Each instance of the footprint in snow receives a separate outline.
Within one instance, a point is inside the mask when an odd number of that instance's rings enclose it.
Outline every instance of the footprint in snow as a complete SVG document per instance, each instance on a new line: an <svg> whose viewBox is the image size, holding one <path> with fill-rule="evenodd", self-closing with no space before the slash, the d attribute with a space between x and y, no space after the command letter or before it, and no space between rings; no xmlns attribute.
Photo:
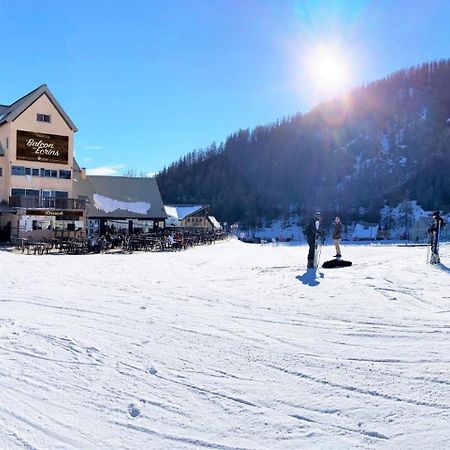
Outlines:
<svg viewBox="0 0 450 450"><path fill-rule="evenodd" d="M157 373L157 369L153 367L149 367L147 370L148 373L152 375L155 375Z"/></svg>
<svg viewBox="0 0 450 450"><path fill-rule="evenodd" d="M130 416L134 418L140 415L141 411L138 405L131 403L128 407L128 412Z"/></svg>

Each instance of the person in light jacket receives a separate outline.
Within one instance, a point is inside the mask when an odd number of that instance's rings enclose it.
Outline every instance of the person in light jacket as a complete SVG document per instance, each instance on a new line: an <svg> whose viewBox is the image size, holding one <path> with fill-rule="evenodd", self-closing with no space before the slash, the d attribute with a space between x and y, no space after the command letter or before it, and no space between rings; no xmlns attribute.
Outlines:
<svg viewBox="0 0 450 450"><path fill-rule="evenodd" d="M332 238L335 246L336 252L335 258L340 258L341 256L340 241L342 236L343 226L340 220L340 216L336 216L333 225L333 229Z"/></svg>

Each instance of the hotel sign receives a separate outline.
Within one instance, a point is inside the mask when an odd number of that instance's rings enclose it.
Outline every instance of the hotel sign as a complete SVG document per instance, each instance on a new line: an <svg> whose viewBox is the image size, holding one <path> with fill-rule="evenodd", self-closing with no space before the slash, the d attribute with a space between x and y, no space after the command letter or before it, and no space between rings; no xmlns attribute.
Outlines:
<svg viewBox="0 0 450 450"><path fill-rule="evenodd" d="M64 136L49 134L31 132L22 130L17 130L17 139L16 154L17 160L25 160L49 163L68 164L68 136Z"/></svg>
<svg viewBox="0 0 450 450"><path fill-rule="evenodd" d="M49 216L62 218L62 220L74 220L79 218L83 216L83 212L78 211L62 210L53 210L31 209L26 209L26 215L33 216Z"/></svg>

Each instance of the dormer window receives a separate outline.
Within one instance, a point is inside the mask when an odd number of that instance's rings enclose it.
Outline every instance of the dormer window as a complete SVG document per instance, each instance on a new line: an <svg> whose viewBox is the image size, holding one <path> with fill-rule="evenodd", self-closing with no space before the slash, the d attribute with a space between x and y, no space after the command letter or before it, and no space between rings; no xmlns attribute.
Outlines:
<svg viewBox="0 0 450 450"><path fill-rule="evenodd" d="M42 122L49 123L51 122L51 116L47 114L42 114L38 113L36 118L38 122Z"/></svg>

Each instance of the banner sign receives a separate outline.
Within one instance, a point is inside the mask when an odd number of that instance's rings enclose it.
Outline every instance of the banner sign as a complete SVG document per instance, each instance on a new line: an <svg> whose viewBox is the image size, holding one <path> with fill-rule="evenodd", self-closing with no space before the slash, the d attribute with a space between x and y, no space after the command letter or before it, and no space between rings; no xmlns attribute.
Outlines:
<svg viewBox="0 0 450 450"><path fill-rule="evenodd" d="M68 136L63 136L50 134L38 133L21 130L17 130L17 137L16 154L17 160L22 160L35 161L49 163L68 164Z"/></svg>
<svg viewBox="0 0 450 450"><path fill-rule="evenodd" d="M81 211L56 210L48 210L30 209L26 209L26 215L33 216L51 216L59 218L63 220L70 220L77 219L83 216L83 212Z"/></svg>

